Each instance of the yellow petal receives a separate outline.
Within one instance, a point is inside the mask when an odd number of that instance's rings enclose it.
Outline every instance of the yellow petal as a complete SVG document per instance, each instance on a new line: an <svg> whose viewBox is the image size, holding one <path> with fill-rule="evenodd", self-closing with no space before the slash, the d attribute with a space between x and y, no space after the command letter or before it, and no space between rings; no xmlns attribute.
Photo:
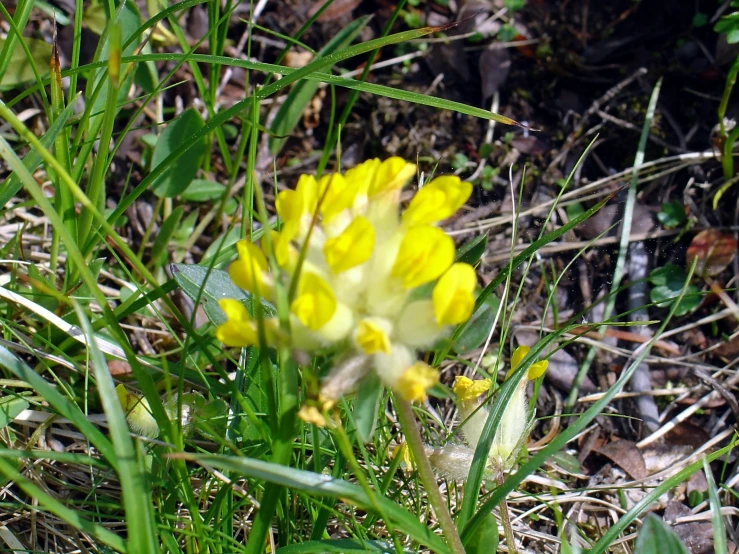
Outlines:
<svg viewBox="0 0 739 554"><path fill-rule="evenodd" d="M477 399L480 396L486 393L491 387L492 383L490 379L474 380L464 376L456 376L453 390L460 402L466 402Z"/></svg>
<svg viewBox="0 0 739 554"><path fill-rule="evenodd" d="M318 197L318 184L315 178L309 175L301 175L295 190L286 190L279 193L276 200L276 209L278 214L283 221L297 221L305 214L311 215L315 213Z"/></svg>
<svg viewBox="0 0 739 554"><path fill-rule="evenodd" d="M520 364L523 359L527 356L530 350L529 346L518 346L511 356L511 365L509 371L507 372L506 379L508 379L515 371Z"/></svg>
<svg viewBox="0 0 739 554"><path fill-rule="evenodd" d="M386 354L390 354L391 346L389 336L392 326L388 321L380 318L367 318L359 321L355 334L354 339L358 347L366 354L374 354L378 352L382 352Z"/></svg>
<svg viewBox="0 0 739 554"><path fill-rule="evenodd" d="M408 163L403 158L397 157L391 157L380 164L369 187L368 194L369 198L387 192L399 190L412 178L416 170L415 164Z"/></svg>
<svg viewBox="0 0 739 554"><path fill-rule="evenodd" d="M396 383L395 389L401 396L405 400L411 402L420 402L425 400L427 396L427 390L436 384L439 378L438 371L430 366L422 362L417 362L405 370L405 371Z"/></svg>
<svg viewBox="0 0 739 554"><path fill-rule="evenodd" d="M229 269L229 274L234 283L238 286L252 293L257 293L262 296L270 296L271 292L271 280L267 272L268 266L266 258L261 250L257 245L246 240L242 240L237 243L237 248L239 255L239 259L232 263Z"/></svg>
<svg viewBox="0 0 739 554"><path fill-rule="evenodd" d="M435 223L451 216L465 203L472 193L472 183L464 182L457 176L442 176L435 179L420 189L413 198L402 217L403 223L408 226L423 225Z"/></svg>
<svg viewBox="0 0 739 554"><path fill-rule="evenodd" d="M527 375L527 380L534 380L544 374L548 366L548 360L544 360L533 363L528 370Z"/></svg>
<svg viewBox="0 0 739 554"><path fill-rule="evenodd" d="M313 273L304 273L300 278L297 295L291 305L291 312L308 328L314 331L319 329L331 319L336 310L336 299L332 289L325 280Z"/></svg>
<svg viewBox="0 0 739 554"><path fill-rule="evenodd" d="M343 211L351 207L358 192L356 188L350 186L344 176L340 174L332 174L322 177L319 183L319 196L321 203L320 211L326 221L328 221Z"/></svg>
<svg viewBox="0 0 739 554"><path fill-rule="evenodd" d="M373 181L378 168L381 162L378 158L368 160L349 170L345 174L345 179L348 186L355 190L358 198L362 198L366 200L368 194L369 188Z"/></svg>
<svg viewBox="0 0 739 554"><path fill-rule="evenodd" d="M436 320L441 325L456 325L468 320L474 309L475 301L473 293L476 285L476 275L472 266L464 263L455 263L444 273L435 286L432 295Z"/></svg>
<svg viewBox="0 0 739 554"><path fill-rule="evenodd" d="M429 226L413 227L408 231L402 240L396 260L392 269L391 276L401 278L405 289L411 289L436 279L444 273L452 264L454 257L454 244L451 238L440 229Z"/></svg>
<svg viewBox="0 0 739 554"><path fill-rule="evenodd" d="M252 320L245 306L240 302L234 299L223 299L218 302L227 319L226 322L216 328L216 338L228 346L241 347L253 345L257 345L259 342L256 322Z"/></svg>
<svg viewBox="0 0 739 554"><path fill-rule="evenodd" d="M319 410L314 406L303 405L299 410L297 414L300 419L307 423L314 424L319 427L325 427L327 423L326 420Z"/></svg>
<svg viewBox="0 0 739 554"><path fill-rule="evenodd" d="M160 430L157 422L151 413L150 407L146 399L135 394L129 393L123 384L119 384L116 388L116 392L120 403L125 413L127 422L131 430L135 433L151 438L155 438L159 435Z"/></svg>
<svg viewBox="0 0 739 554"><path fill-rule="evenodd" d="M333 273L340 273L362 264L371 258L374 247L375 235L374 229L368 220L361 216L357 216L339 236L327 240L324 245L323 250L326 261Z"/></svg>

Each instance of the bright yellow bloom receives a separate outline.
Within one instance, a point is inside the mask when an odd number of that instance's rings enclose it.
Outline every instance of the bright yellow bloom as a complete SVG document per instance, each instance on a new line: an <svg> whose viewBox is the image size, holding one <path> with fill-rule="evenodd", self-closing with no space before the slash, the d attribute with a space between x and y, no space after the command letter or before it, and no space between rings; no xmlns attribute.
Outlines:
<svg viewBox="0 0 739 554"><path fill-rule="evenodd" d="M402 281L404 288L411 289L432 281L442 275L452 264L454 257L454 244L451 238L438 228L429 226L414 227L408 231L402 240L396 260L391 273L392 277L399 277Z"/></svg>
<svg viewBox="0 0 739 554"><path fill-rule="evenodd" d="M357 328L355 334L355 341L360 348L367 354L374 354L378 352L382 352L386 354L390 354L391 346L389 336L389 322L384 321L380 318L366 318L358 322Z"/></svg>
<svg viewBox="0 0 739 554"><path fill-rule="evenodd" d="M337 303L332 289L325 280L313 273L305 272L300 278L297 295L291 306L291 312L309 329L316 331L326 324L332 317L336 310Z"/></svg>
<svg viewBox="0 0 739 554"><path fill-rule="evenodd" d="M314 424L319 427L325 427L327 423L326 419L324 417L318 409L314 406L303 405L299 410L297 414L300 419L307 423Z"/></svg>
<svg viewBox="0 0 739 554"><path fill-rule="evenodd" d="M358 191L347 181L343 175L337 173L328 175L321 178L318 185L319 191L320 210L325 222L328 222L341 212L350 208L353 204Z"/></svg>
<svg viewBox="0 0 739 554"><path fill-rule="evenodd" d="M444 274L435 285L432 295L436 320L440 325L455 325L467 321L472 314L475 305L474 292L477 283L475 271L470 265L463 263L454 263Z"/></svg>
<svg viewBox="0 0 739 554"><path fill-rule="evenodd" d="M341 273L366 262L371 256L374 248L375 234L374 229L368 220L361 216L357 216L339 236L327 240L322 249L327 263L333 273Z"/></svg>
<svg viewBox="0 0 739 554"><path fill-rule="evenodd" d="M272 231L261 240L261 248L247 241L238 244L239 258L229 269L235 284L270 301L276 298L276 289L295 292L290 301L289 336L279 335L275 318L264 322L268 345L284 339L295 352L312 352L323 348L335 353L338 360L359 360L351 379L344 382L343 372L328 374L322 388L333 403L364 378L367 372L373 369L382 383L409 401L424 401L428 389L439 380L437 370L417 361L417 352L431 347L456 325L468 319L474 308L475 273L470 265L454 264L455 242L435 224L455 213L471 194L471 185L456 177L438 177L419 190L402 215L400 200L402 189L417 171L415 165L395 156L384 161L371 159L344 173L329 174L319 179L303 174L294 190L280 191L275 204L281 225L279 231ZM216 329L217 338L230 346L243 346L258 343L257 325L243 305L233 299L221 302L227 321ZM307 408L301 414L307 421L320 422L317 411ZM279 271L270 275L267 252L268 244ZM418 287L426 284L434 285L431 290Z"/></svg>
<svg viewBox="0 0 739 554"><path fill-rule="evenodd" d="M511 357L511 366L506 376L506 380L513 374L520 364L523 359L527 356L530 350L529 346L518 346ZM524 379L533 380L544 374L548 366L548 360L542 360L533 363L529 368Z"/></svg>
<svg viewBox="0 0 739 554"><path fill-rule="evenodd" d="M123 384L117 384L116 391L120 403L125 413L127 422L131 430L135 433L151 438L155 438L159 435L160 431L158 424L151 412L150 405L146 399L135 394L129 393Z"/></svg>
<svg viewBox="0 0 739 554"><path fill-rule="evenodd" d="M427 396L426 391L438 382L439 375L437 370L430 366L422 362L417 362L408 367L396 383L396 389L403 399L410 402L420 402L425 401Z"/></svg>
<svg viewBox="0 0 739 554"><path fill-rule="evenodd" d="M237 248L239 255L239 259L232 264L229 269L229 274L234 283L238 286L252 293L257 293L261 296L271 296L272 284L268 272L268 264L265 256L260 248L255 244L247 240L242 240L237 243Z"/></svg>
<svg viewBox="0 0 739 554"><path fill-rule="evenodd" d="M472 183L464 182L457 176L442 176L436 178L422 188L416 193L402 217L402 221L406 226L425 225L432 224L450 217L467 201L472 192Z"/></svg>
<svg viewBox="0 0 739 554"><path fill-rule="evenodd" d="M465 376L456 376L454 385L453 386L453 391L460 402L468 402L476 399L490 390L492 383L490 379L472 380Z"/></svg>
<svg viewBox="0 0 739 554"><path fill-rule="evenodd" d="M313 176L305 175L301 175L295 190L286 190L279 193L276 200L276 209L279 216L284 222L300 220L304 215L308 215L312 216L315 212L318 199L318 184L316 180Z"/></svg>
<svg viewBox="0 0 739 554"><path fill-rule="evenodd" d="M244 305L239 301L232 299L223 299L218 302L227 317L226 322L216 328L216 338L220 341L230 346L236 346L241 347L255 345L259 343L256 322L252 319Z"/></svg>
<svg viewBox="0 0 739 554"><path fill-rule="evenodd" d="M369 187L368 194L369 198L385 193L399 190L415 175L416 166L399 157L391 157L380 164Z"/></svg>

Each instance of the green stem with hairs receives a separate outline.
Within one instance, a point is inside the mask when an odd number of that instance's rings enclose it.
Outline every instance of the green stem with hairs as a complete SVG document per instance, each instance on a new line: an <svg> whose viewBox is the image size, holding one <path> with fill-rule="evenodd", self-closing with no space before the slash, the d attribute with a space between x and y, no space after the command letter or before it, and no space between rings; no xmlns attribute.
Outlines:
<svg viewBox="0 0 739 554"><path fill-rule="evenodd" d="M499 507L502 525L504 530L504 534L509 553L514 554L518 554L518 550L517 550L509 513L507 503L504 498ZM499 471L498 480L498 484L502 485L505 481L503 473Z"/></svg>
<svg viewBox="0 0 739 554"><path fill-rule="evenodd" d="M437 481L425 452L424 445L417 422L412 410L411 404L394 394L394 401L398 417L408 446L412 455L420 480L426 491L427 496L442 530L446 541L454 554L465 554L465 550L452 517L438 487Z"/></svg>

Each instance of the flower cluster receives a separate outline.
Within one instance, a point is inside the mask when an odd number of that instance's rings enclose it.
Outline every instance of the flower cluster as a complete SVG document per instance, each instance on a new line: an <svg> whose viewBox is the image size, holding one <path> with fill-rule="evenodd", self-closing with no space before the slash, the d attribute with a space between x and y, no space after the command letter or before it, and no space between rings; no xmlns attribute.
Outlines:
<svg viewBox="0 0 739 554"><path fill-rule="evenodd" d="M239 259L230 266L230 276L237 286L272 301L279 284L292 293L289 302L289 333L280 330L277 320L265 320L264 331L269 345L286 341L292 348L308 352L331 349L347 358L359 357L375 370L382 382L408 401L421 401L438 379L437 370L417 360L417 351L430 347L453 327L469 319L475 304L476 271L469 264L455 263L455 243L437 224L455 213L469 198L473 185L454 176L439 176L421 187L404 210L400 209L401 190L416 173L416 166L396 156L384 161L372 159L342 174L336 173L317 178L302 174L295 189L279 192L275 206L283 226L269 236L276 269L270 272L265 238L260 246L245 240L237 244ZM227 298L219 302L228 320L216 329L217 338L229 346L244 346L258 343L258 327L242 303ZM336 394L326 394L325 405L334 402Z"/></svg>
<svg viewBox="0 0 739 554"><path fill-rule="evenodd" d="M508 470L514 465L519 452L529 435L532 421L528 414L526 387L527 383L543 375L549 365L547 359L532 364L525 375L518 383L505 409L494 437L488 457L488 462L495 472L500 473ZM490 389L492 383L489 379L473 380L463 376L457 376L453 389L456 396L460 416L465 422L461 429L463 435L467 443L474 451L479 441L489 413L487 406L481 406L480 397ZM512 375L529 352L529 346L520 346L514 352L511 358L511 366L507 374L506 380Z"/></svg>

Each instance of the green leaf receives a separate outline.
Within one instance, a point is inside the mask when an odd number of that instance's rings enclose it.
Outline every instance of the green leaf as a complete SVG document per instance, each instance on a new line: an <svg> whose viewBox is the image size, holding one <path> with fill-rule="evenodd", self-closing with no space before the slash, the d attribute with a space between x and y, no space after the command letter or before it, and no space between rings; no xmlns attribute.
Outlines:
<svg viewBox="0 0 739 554"><path fill-rule="evenodd" d="M484 554L497 552L499 538L497 522L493 513L489 513L485 518L484 522L472 535L469 540L465 545L465 550L466 554Z"/></svg>
<svg viewBox="0 0 739 554"><path fill-rule="evenodd" d="M686 215L685 208L682 202L678 200L674 200L663 204L661 211L657 213L657 218L665 227L670 228L676 227L683 223L686 219Z"/></svg>
<svg viewBox="0 0 739 554"><path fill-rule="evenodd" d="M726 39L729 44L733 44L739 42L739 12L735 12L723 17L715 24L714 31L726 35Z"/></svg>
<svg viewBox="0 0 739 554"><path fill-rule="evenodd" d="M167 160L170 155L175 152L193 135L199 132L204 126L203 120L194 108L189 108L182 113L180 117L169 123L158 139L152 155L152 166L154 170L166 159L168 164L164 171L152 184L152 190L158 197L173 197L179 195L188 187L195 177L206 150L206 145L203 139L198 140L185 150L181 152L178 158Z"/></svg>
<svg viewBox="0 0 739 554"><path fill-rule="evenodd" d="M354 404L354 415L357 431L360 439L365 443L370 442L375 430L378 419L378 415L380 403L384 389L376 374L372 371L361 383L360 393L356 397Z"/></svg>
<svg viewBox="0 0 739 554"><path fill-rule="evenodd" d="M637 538L634 554L689 554L689 551L682 542L677 534L669 527L659 517L651 513L647 515Z"/></svg>
<svg viewBox="0 0 739 554"><path fill-rule="evenodd" d="M13 45L6 71L0 78L0 88L11 88L23 83L37 80L33 69L34 65L41 76L49 72L51 65L52 45L47 43L43 40L23 37L23 41L30 54L30 60L22 43L17 42ZM5 47L5 39L0 39L0 52Z"/></svg>
<svg viewBox="0 0 739 554"><path fill-rule="evenodd" d="M213 269L198 265L178 264L171 264L172 272L177 282L185 293L195 301L200 301L207 316L213 325L220 325L226 321L225 315L218 304L219 299L230 298L241 301L250 311L252 307L252 295L236 286L225 271ZM263 299L262 306L265 317L271 317L277 314L274 307Z"/></svg>
<svg viewBox="0 0 739 554"><path fill-rule="evenodd" d="M311 100L320 86L317 81L301 80L295 84L275 116L270 131L274 136L269 139L269 148L272 155L280 152L286 140L286 136L291 134L301 118L306 106ZM371 17L365 16L354 21L344 28L318 52L316 58L320 58L347 47L365 26Z"/></svg>
<svg viewBox="0 0 739 554"><path fill-rule="evenodd" d="M486 339L494 322L500 301L496 295L490 294L474 313L454 343L454 350L459 354L466 354L478 348Z"/></svg>
<svg viewBox="0 0 739 554"><path fill-rule="evenodd" d="M194 179L181 194L181 198L186 201L199 202L204 202L218 200L222 198L226 190L226 186L218 182L202 179Z"/></svg>
<svg viewBox="0 0 739 554"><path fill-rule="evenodd" d="M29 403L21 397L15 396L9 396L0 400L0 428L4 428L23 411L29 407Z"/></svg>
<svg viewBox="0 0 739 554"><path fill-rule="evenodd" d="M487 246L487 234L479 235L461 245L457 250L456 255L456 261L466 263L473 265L477 263L484 253Z"/></svg>
<svg viewBox="0 0 739 554"><path fill-rule="evenodd" d="M665 266L657 268L649 273L649 281L654 285L650 292L650 298L651 302L662 307L668 307L679 297L682 290L685 285L687 274L684 269L673 264L669 264ZM699 305L701 301L701 297L700 292L697 286L691 284L686 287L686 291L675 311L675 315L680 316L687 314Z"/></svg>

